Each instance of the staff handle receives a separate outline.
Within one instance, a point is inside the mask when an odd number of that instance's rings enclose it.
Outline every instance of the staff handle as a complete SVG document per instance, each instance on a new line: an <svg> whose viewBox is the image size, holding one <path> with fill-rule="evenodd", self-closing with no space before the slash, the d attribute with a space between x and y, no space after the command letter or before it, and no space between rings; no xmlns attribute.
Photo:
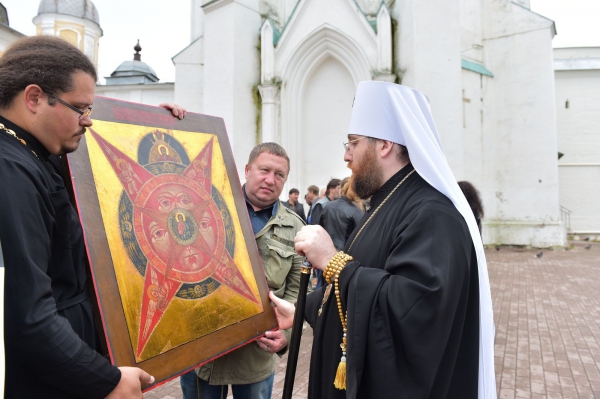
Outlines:
<svg viewBox="0 0 600 399"><path fill-rule="evenodd" d="M296 306L291 339L289 348L285 379L283 393L283 399L291 399L292 395L297 365L304 318L306 301L307 289L310 278L312 267L311 263L304 257L301 270L300 285Z"/></svg>

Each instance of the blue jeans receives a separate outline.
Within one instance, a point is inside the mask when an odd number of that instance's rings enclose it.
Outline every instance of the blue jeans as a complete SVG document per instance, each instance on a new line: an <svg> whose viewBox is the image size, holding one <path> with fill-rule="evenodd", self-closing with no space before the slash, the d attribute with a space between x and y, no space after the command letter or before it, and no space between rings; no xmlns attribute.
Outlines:
<svg viewBox="0 0 600 399"><path fill-rule="evenodd" d="M183 393L183 399L226 399L228 392L228 385L209 385L209 383L197 377L195 370L193 370L180 376L180 383ZM255 383L247 384L232 385L232 390L234 399L271 399L274 379L274 374L264 380Z"/></svg>

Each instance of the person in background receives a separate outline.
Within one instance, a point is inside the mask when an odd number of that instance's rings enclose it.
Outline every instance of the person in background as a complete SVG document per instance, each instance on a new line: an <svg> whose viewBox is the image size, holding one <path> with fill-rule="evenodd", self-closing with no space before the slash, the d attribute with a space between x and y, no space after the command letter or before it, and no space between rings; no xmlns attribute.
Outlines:
<svg viewBox="0 0 600 399"><path fill-rule="evenodd" d="M326 195L326 188L322 188L324 189L321 189L318 200L319 200L323 199Z"/></svg>
<svg viewBox="0 0 600 399"><path fill-rule="evenodd" d="M308 225L319 225L322 212L324 208L329 202L334 200L340 197L341 185L340 186L341 180L334 178L330 180L325 189L325 193L324 197L320 199L312 206L311 219ZM322 271L315 268L314 271L314 275L317 281L315 289L320 287L323 285L324 281L322 277Z"/></svg>
<svg viewBox="0 0 600 399"><path fill-rule="evenodd" d="M482 220L484 216L484 211L482 203L480 197L479 192L470 182L466 181L459 181L458 184L464 195L475 217L480 234L482 233Z"/></svg>
<svg viewBox="0 0 600 399"><path fill-rule="evenodd" d="M337 251L343 250L347 240L361 219L364 213L363 204L353 191L350 182L350 178L347 177L341 181L341 197L328 203L324 209L321 217L320 224L327 232L330 236Z"/></svg>
<svg viewBox="0 0 600 399"><path fill-rule="evenodd" d="M327 203L336 199L340 197L341 193L341 180L336 178L332 178L328 183L325 190L325 196L317 201L313 206L312 209L310 225L319 225L322 212Z"/></svg>
<svg viewBox="0 0 600 399"><path fill-rule="evenodd" d="M307 216L307 224L310 224L312 214L313 206L314 205L315 205L318 200L319 192L319 188L315 185L310 185L307 190L307 194L305 196L306 203L310 206Z"/></svg>
<svg viewBox="0 0 600 399"><path fill-rule="evenodd" d="M293 187L289 192L289 197L288 201L282 201L282 204L287 208L292 210L302 218L305 223L306 221L306 217L304 211L304 205L298 202L299 190Z"/></svg>

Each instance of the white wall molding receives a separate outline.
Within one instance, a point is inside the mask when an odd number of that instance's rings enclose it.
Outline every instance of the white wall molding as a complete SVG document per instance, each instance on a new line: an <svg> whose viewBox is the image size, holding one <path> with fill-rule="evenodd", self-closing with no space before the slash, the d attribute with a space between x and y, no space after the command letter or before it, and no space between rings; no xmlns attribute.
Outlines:
<svg viewBox="0 0 600 399"><path fill-rule="evenodd" d="M261 127L261 142L275 142L279 141L277 135L277 102L279 89L279 85L270 84L272 85L259 85L258 88L261 96L262 102Z"/></svg>
<svg viewBox="0 0 600 399"><path fill-rule="evenodd" d="M261 84L267 84L273 80L274 76L275 50L273 42L274 34L272 23L269 19L266 19L261 29Z"/></svg>
<svg viewBox="0 0 600 399"><path fill-rule="evenodd" d="M388 8L383 3L377 15L377 31L378 67L378 72L381 74L391 74L392 70L392 28L391 17Z"/></svg>

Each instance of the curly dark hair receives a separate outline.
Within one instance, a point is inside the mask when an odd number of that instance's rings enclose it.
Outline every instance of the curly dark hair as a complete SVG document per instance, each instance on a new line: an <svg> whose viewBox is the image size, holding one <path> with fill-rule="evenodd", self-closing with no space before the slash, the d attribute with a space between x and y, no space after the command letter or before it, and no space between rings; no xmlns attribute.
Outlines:
<svg viewBox="0 0 600 399"><path fill-rule="evenodd" d="M0 59L0 108L5 109L9 108L16 96L29 85L36 84L46 93L56 95L74 90L74 83L73 76L75 72L80 71L85 72L97 82L97 74L94 66L85 54L74 46L62 39L50 36L33 36L20 39L11 45Z"/></svg>
<svg viewBox="0 0 600 399"><path fill-rule="evenodd" d="M468 203L472 210L474 215L480 219L483 219L484 215L484 212L480 197L479 191L470 183L466 181L459 181L458 184L466 198Z"/></svg>

